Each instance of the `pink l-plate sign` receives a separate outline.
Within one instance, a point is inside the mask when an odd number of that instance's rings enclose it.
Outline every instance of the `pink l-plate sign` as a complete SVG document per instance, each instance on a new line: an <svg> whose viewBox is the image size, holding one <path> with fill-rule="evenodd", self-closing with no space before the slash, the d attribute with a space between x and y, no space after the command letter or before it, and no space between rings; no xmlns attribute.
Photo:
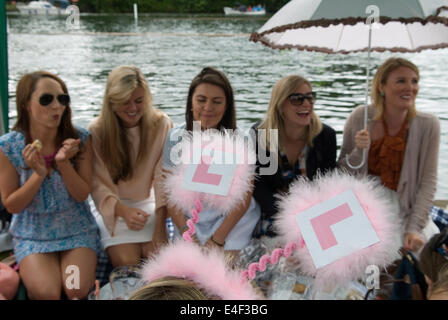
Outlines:
<svg viewBox="0 0 448 320"><path fill-rule="evenodd" d="M296 216L296 221L303 237L303 239L317 269L321 268L335 261L350 255L362 249L370 246L380 241L376 233L363 208L353 190L349 189L340 193L309 208L300 212Z"/></svg>
<svg viewBox="0 0 448 320"><path fill-rule="evenodd" d="M336 245L338 243L332 230L331 231L331 226L352 216L353 214L349 207L347 203L345 203L321 215L310 220L311 224L313 228L317 238L321 246L322 250L325 250Z"/></svg>
<svg viewBox="0 0 448 320"><path fill-rule="evenodd" d="M196 170L193 176L192 181L193 182L213 185L217 187L220 183L222 179L222 175L218 174L210 173L208 171L210 167L210 165L212 161L212 157L203 155L201 159L201 163L197 165Z"/></svg>

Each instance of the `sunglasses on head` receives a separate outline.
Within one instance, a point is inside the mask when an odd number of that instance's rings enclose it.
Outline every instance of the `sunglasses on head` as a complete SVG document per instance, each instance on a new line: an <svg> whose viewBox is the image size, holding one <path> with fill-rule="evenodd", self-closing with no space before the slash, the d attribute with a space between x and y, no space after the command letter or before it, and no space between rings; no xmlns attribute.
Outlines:
<svg viewBox="0 0 448 320"><path fill-rule="evenodd" d="M52 103L55 96L53 94L45 93L40 96L39 101L40 104L45 107L46 106L50 105ZM64 105L64 106L68 107L70 102L70 96L67 94L60 94L56 96L56 97L60 104Z"/></svg>
<svg viewBox="0 0 448 320"><path fill-rule="evenodd" d="M310 92L306 94L297 93L293 93L288 96L288 99L291 104L299 106L303 104L304 100L307 99L313 105L316 99L316 93L314 92Z"/></svg>

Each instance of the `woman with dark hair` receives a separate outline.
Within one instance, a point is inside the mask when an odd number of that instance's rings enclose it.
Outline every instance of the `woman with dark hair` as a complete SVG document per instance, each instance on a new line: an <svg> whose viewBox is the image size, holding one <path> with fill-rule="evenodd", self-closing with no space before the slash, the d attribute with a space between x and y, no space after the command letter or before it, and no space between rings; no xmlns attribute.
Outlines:
<svg viewBox="0 0 448 320"><path fill-rule="evenodd" d="M234 100L233 90L227 77L221 72L213 68L206 67L192 80L188 93L186 111L185 115L186 121L186 130L193 131L193 121L201 121L201 129L215 128L220 130L225 129L236 129L236 114ZM201 94L212 90L219 91L212 102L215 105L219 107L213 115L209 109L201 110L202 106L206 101L206 96Z"/></svg>
<svg viewBox="0 0 448 320"><path fill-rule="evenodd" d="M43 71L23 75L18 83L16 93L16 101L18 118L12 132L0 137L0 191L5 208L13 215L10 231L13 236L14 253L20 268L20 275L30 299L60 299L62 290L69 299L84 299L94 284L99 244L98 231L86 200L91 190L92 160L91 140L87 131L73 126L71 120L70 98L65 83L56 75Z"/></svg>
<svg viewBox="0 0 448 320"><path fill-rule="evenodd" d="M193 132L193 122L200 123L201 130L214 129L221 130L236 129L236 115L233 90L225 74L211 67L206 67L192 80L188 94L186 112L186 124L171 130L166 140L163 155L163 166L167 174L174 165L170 158L171 151L179 141L177 137L181 137L183 131ZM260 209L252 197L252 192L248 192L240 205L226 216L217 214L214 210L205 208L200 214L200 218L196 226L196 239L202 245L223 247L224 250L239 250L243 248L249 243L252 232L260 216ZM189 213L178 212L175 208L168 206L168 212L178 230L183 233L187 228L186 222L189 217Z"/></svg>

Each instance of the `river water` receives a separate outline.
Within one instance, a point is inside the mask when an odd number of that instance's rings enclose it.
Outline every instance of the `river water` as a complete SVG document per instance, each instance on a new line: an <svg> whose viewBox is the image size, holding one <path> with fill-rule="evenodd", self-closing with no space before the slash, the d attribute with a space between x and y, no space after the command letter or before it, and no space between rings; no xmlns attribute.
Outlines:
<svg viewBox="0 0 448 320"><path fill-rule="evenodd" d="M137 26L132 15L113 15L81 14L78 30L69 29L64 17L38 17L8 14L8 32L10 111L10 127L14 124L16 117L14 93L17 82L24 73L44 69L58 74L67 83L72 99L74 123L86 127L91 120L99 114L107 76L110 70L121 64L133 64L141 68L148 80L154 97L155 106L166 112L177 125L183 123L187 92L190 81L205 66L213 66L225 72L234 87L237 109L238 125L244 129L263 117L269 101L271 89L277 80L286 75L299 74L311 80L318 97L315 108L322 120L336 130L338 146L342 144L342 132L345 120L354 107L364 102L365 70L367 63L367 54L332 55L291 50L279 51L249 41L249 34L259 29L268 18L228 18L221 15L140 15ZM448 134L448 49L401 55L419 65L421 74L420 89L417 101L417 109L438 115L441 122L441 140L439 160L439 175L436 199L448 199ZM371 62L374 68L393 54L389 53L373 53Z"/></svg>

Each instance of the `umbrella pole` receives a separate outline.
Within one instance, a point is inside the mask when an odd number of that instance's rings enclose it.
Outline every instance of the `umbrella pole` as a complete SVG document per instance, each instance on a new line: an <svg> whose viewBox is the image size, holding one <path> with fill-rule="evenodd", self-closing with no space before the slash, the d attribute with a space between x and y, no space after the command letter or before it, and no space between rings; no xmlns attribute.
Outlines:
<svg viewBox="0 0 448 320"><path fill-rule="evenodd" d="M366 77L365 98L364 119L364 129L367 129L368 111L368 96L369 88L370 66L370 61L371 45L372 29L372 25L373 24L369 23L369 27L368 48L368 57L366 73ZM346 164L352 169L356 170L361 168L364 164L366 160L366 150L368 149L363 149L362 155L362 159L361 163L357 166L354 166L350 164L347 154L346 160Z"/></svg>

